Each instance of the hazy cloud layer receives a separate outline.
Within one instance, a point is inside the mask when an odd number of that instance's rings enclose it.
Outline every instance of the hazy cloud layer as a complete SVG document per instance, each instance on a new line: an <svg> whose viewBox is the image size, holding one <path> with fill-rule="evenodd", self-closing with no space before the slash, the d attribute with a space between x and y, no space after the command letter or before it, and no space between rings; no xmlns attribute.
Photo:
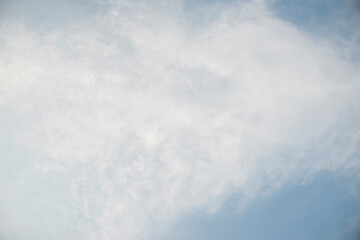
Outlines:
<svg viewBox="0 0 360 240"><path fill-rule="evenodd" d="M340 41L330 41L300 30L294 25L276 17L263 1L217 2L201 6L190 6L181 1L157 1L150 3L139 1L100 1L102 11L86 11L88 18L69 15L67 23L55 21L49 25L25 22L15 17L4 20L0 31L0 116L12 116L23 124L16 128L16 122L7 122L15 142L35 154L23 177L29 181L0 183L1 220L0 236L11 239L33 239L138 239L151 238L152 233L167 227L178 218L194 211L215 212L233 192L243 196L239 205L245 208L247 201L280 188L284 183L305 181L314 174L323 170L359 177L360 97L358 50L353 39L344 38ZM195 19L197 8L201 9L202 22ZM8 162L10 158L4 154L1 161ZM9 171L8 176L17 176L15 170Z"/></svg>

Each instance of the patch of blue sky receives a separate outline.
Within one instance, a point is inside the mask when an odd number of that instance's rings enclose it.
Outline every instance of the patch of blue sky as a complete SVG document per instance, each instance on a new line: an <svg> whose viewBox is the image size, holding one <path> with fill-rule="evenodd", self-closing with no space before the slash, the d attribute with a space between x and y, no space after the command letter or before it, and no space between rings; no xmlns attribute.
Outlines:
<svg viewBox="0 0 360 240"><path fill-rule="evenodd" d="M358 236L358 229L357 225L359 218L360 210L359 200L355 194L350 193L355 189L359 190L358 181L351 178L336 176L327 172L323 172L318 175L308 185L289 185L285 187L280 191L268 197L258 199L254 201L240 214L236 209L236 197L225 205L223 209L214 215L209 215L202 213L195 214L184 219L172 229L170 236L166 236L164 239L179 240L190 239L223 240L244 239L249 240L272 239L282 240L289 239L298 240L302 239L315 240L343 239L352 240L356 240Z"/></svg>
<svg viewBox="0 0 360 240"><path fill-rule="evenodd" d="M303 31L307 32L312 36L334 43L341 46L345 49L344 53L346 57L350 59L355 63L359 63L360 59L360 52L359 48L360 44L360 2L356 0L296 0L292 1L280 0L275 0L270 2L270 8L276 16L295 25L295 26Z"/></svg>
<svg viewBox="0 0 360 240"><path fill-rule="evenodd" d="M58 1L52 0L38 0L34 1L18 0L5 0L0 2L1 12L3 16L0 20L4 21L7 19L18 21L34 28L40 28L48 26L57 25L74 24L75 21L88 19L98 14L104 13L108 6L97 1L91 1L77 0L73 1L67 0Z"/></svg>
<svg viewBox="0 0 360 240"><path fill-rule="evenodd" d="M337 37L350 38L358 38L360 14L360 4L356 1L350 0L346 1L338 0L297 0L293 1L279 0L275 0L270 4L271 8L275 15L283 19L292 23L301 29L310 32L318 37L329 37L333 38Z"/></svg>

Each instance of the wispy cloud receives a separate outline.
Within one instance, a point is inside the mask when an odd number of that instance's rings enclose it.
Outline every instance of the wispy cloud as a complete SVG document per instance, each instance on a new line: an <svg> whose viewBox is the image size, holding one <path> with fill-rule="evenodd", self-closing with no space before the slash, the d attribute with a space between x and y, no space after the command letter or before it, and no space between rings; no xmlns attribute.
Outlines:
<svg viewBox="0 0 360 240"><path fill-rule="evenodd" d="M216 5L218 14L200 26L188 21L183 1L158 2L110 1L101 14L94 14L88 19L77 19L65 24L54 24L45 28L9 19L0 29L0 105L5 115L8 110L28 123L16 133L21 144L47 159L33 162L36 167L30 175L39 177L33 188L40 189L47 184L43 179L65 179L61 189L47 189L46 193L35 191L30 199L24 199L30 207L40 208L39 198L48 206L47 214L58 222L68 221L73 224L54 226L45 217L32 216L45 227L26 231L26 220L16 233L1 227L0 237L21 238L29 231L39 239L45 239L49 228L56 239L65 239L61 233L68 233L67 239L139 239L151 237L151 233L192 211L216 211L226 198L235 192L243 194L242 206L257 196L277 190L286 182L301 181L322 170L341 171L347 174L355 174L359 168L360 111L359 107L360 73L357 62L346 54L347 42L335 43L300 30L294 25L278 18L270 11L266 2L254 1ZM4 214L0 221L5 221L13 215L11 208L1 210ZM1 191L0 201L10 205L6 189ZM45 199L53 199L52 193L59 199L53 206ZM29 213L15 213L21 216Z"/></svg>

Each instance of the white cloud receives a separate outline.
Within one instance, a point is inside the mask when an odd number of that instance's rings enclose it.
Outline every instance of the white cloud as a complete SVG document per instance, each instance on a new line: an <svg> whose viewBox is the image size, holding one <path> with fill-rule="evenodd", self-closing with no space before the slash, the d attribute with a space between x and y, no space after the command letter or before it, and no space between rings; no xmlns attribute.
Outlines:
<svg viewBox="0 0 360 240"><path fill-rule="evenodd" d="M322 170L345 170L358 169L359 117L359 71L354 63L341 55L347 46L337 46L324 40L318 39L271 15L262 1L255 1L225 8L216 20L203 27L200 32L193 32L190 25L184 22L180 2L152 5L115 0L108 13L74 24L63 25L44 30L9 21L1 28L0 82L0 107L10 109L29 121L29 128L19 133L22 143L49 159L45 162L33 162L39 169L37 175L52 176L56 179L67 179L66 189L71 187L71 194L60 192L58 199L46 214L68 222L65 227L69 239L140 239L149 237L153 231L157 231L189 212L202 210L214 213L230 194L238 192L244 196L243 202L279 188L286 182L302 180L307 176ZM46 229L39 228L11 233L9 229L1 229L0 235L21 238L26 231L31 231L41 238ZM53 239L63 239L62 224L48 229L57 234ZM40 206L31 200L25 200L33 207ZM45 226L52 225L51 221L40 220ZM45 194L42 201L47 205L46 199L54 199ZM36 181L38 188L48 183ZM10 218L11 210L2 209L5 213ZM50 195L58 189L46 189ZM26 221L17 228L26 228ZM38 198L43 193L31 193Z"/></svg>

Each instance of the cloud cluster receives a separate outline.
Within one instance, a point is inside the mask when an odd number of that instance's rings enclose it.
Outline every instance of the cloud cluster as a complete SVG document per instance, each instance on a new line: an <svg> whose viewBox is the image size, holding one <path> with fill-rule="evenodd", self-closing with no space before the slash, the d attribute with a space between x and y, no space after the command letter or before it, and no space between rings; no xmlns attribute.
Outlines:
<svg viewBox="0 0 360 240"><path fill-rule="evenodd" d="M40 189L46 179L63 182L52 185L60 188L32 192L28 205L46 211L45 216L32 216L44 226L27 229L25 220L16 232L1 228L0 236L19 239L26 233L43 240L50 236L54 239L137 239L150 238L153 231L159 231L180 217L195 211L215 212L232 193L239 193L243 204L254 198L278 189L286 183L300 181L322 170L340 171L354 175L359 166L360 111L359 107L360 73L357 63L344 54L348 47L317 38L274 16L264 1L253 1L207 6L202 14L209 16L207 21L199 25L187 16L188 12L181 1L155 2L150 4L140 1L109 1L106 12L86 20L81 19L70 24L41 27L8 21L1 27L0 40L0 106L3 112L10 111L28 123L16 134L20 142L45 158L33 162L32 176L39 176L34 188ZM11 210L1 209L5 217L1 221L11 218ZM210 17L211 8L216 8L218 13ZM4 196L1 201L9 201Z"/></svg>

